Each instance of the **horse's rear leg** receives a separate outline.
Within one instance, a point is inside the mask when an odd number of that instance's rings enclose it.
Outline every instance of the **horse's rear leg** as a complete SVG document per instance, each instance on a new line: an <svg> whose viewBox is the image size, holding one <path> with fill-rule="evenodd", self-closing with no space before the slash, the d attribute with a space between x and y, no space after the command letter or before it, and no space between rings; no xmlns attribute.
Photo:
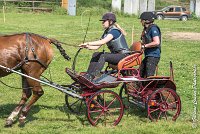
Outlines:
<svg viewBox="0 0 200 134"><path fill-rule="evenodd" d="M28 79L22 76L22 88L23 88L22 92L22 96L20 101L16 108L15 108L6 120L5 126L12 126L13 123L15 118L18 116L22 108L27 101L30 97L32 94L31 88L28 83L27 80Z"/></svg>
<svg viewBox="0 0 200 134"><path fill-rule="evenodd" d="M39 82L29 79L28 78L28 82L31 87L33 87L32 90L33 94L31 99L28 103L22 110L20 115L19 120L21 124L24 123L24 122L26 118L27 114L29 111L31 107L44 93L44 91L43 91L41 86Z"/></svg>

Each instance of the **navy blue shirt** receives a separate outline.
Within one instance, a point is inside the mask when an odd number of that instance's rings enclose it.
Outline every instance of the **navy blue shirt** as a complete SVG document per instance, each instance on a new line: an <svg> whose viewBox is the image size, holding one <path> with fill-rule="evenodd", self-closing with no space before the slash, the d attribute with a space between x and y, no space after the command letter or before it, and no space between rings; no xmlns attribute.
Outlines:
<svg viewBox="0 0 200 134"><path fill-rule="evenodd" d="M111 40L114 40L118 38L121 34L121 31L120 31L116 29L112 29L112 30L108 32L108 34L112 34L113 35L113 39Z"/></svg>
<svg viewBox="0 0 200 134"><path fill-rule="evenodd" d="M145 51L145 57L160 57L161 51L160 53L160 48L158 47L153 47L151 48L146 48ZM157 27L156 26L152 26L150 30L148 31L147 36L151 37L152 40L153 38L154 37L162 35L161 34ZM161 39L160 42L161 44Z"/></svg>

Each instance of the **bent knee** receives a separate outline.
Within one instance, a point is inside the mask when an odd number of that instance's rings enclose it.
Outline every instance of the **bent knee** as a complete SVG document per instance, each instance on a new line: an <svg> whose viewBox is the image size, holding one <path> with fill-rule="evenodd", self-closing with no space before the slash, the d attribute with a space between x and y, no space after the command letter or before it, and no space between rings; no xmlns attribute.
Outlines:
<svg viewBox="0 0 200 134"><path fill-rule="evenodd" d="M42 91L33 91L33 94L38 96L42 96L44 93L43 89Z"/></svg>

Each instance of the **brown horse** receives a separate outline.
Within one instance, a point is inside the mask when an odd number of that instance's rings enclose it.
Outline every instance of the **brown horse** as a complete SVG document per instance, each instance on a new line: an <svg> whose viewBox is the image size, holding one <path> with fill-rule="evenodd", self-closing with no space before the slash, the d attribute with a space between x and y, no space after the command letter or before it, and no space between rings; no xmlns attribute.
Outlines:
<svg viewBox="0 0 200 134"><path fill-rule="evenodd" d="M0 36L0 65L16 70L21 70L21 72L34 78L39 79L42 73L45 71L52 60L53 56L53 50L50 44L54 44L59 50L65 59L70 60L69 56L65 53L65 51L57 40L51 39L48 38L37 34L29 33L20 33L22 34L18 34L10 35ZM19 103L15 109L12 112L7 119L6 122L5 126L11 126L13 123L15 118L19 115L19 119L20 123L23 123L26 118L27 114L31 107L43 94L44 93L40 83L31 79L22 76L22 90L23 90L21 99ZM0 68L0 77L3 77L10 74L7 70ZM30 97L31 97L32 95L32 97L26 106L25 104Z"/></svg>

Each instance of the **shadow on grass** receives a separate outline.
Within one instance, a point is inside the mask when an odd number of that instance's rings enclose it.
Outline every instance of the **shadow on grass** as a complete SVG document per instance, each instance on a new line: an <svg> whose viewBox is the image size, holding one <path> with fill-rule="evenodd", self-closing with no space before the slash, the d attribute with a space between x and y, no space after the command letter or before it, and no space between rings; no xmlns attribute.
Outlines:
<svg viewBox="0 0 200 134"><path fill-rule="evenodd" d="M60 121L65 122L72 122L78 120L82 126L90 126L90 124L86 116L86 109L84 108L81 113L77 114L72 112L68 109L66 105L60 106L56 106L38 105L34 105L31 109L27 116L26 120L24 124L19 124L19 127L24 127L24 125L30 122L37 120L42 120L56 122ZM147 117L146 110L141 108L138 108L137 106L130 104L128 109L125 109L124 112L124 116L138 116L141 120L142 121L147 122L148 118ZM66 115L62 118L53 117L49 116L50 117L39 117L39 118L35 116L34 115L40 112L41 109L50 110L58 110ZM0 119L5 120L7 118L17 105L18 104L6 104L4 105L0 105ZM14 125L15 124L18 122L18 118L14 121ZM75 118L73 117L72 119L72 115L76 117Z"/></svg>
<svg viewBox="0 0 200 134"><path fill-rule="evenodd" d="M139 120L145 122L149 121L147 114L147 110L143 108L141 108L136 105L132 104L128 104L128 101L127 104L125 104L127 108L125 109L124 116L128 116L127 117L131 116L135 116L141 119Z"/></svg>
<svg viewBox="0 0 200 134"><path fill-rule="evenodd" d="M23 123L25 124L19 124L19 127L24 127L25 125L26 124L35 120L42 120L56 122L56 121L71 122L76 121L74 120L78 119L82 125L87 125L89 124L86 117L83 115L78 115L71 112L68 109L65 105L61 106L55 106L39 105L33 105L31 109L28 114L25 122ZM34 116L35 114L39 113L41 109L50 110L58 110L65 114L67 118L63 117L64 118L56 118L49 116L49 118L47 117L43 117L39 118ZM3 105L0 105L0 119L4 120L8 119L7 118L17 105L18 104L7 104ZM12 124L16 124L18 121L18 117L17 119L13 121L15 122ZM76 119L72 119L71 116L74 115L75 115Z"/></svg>

